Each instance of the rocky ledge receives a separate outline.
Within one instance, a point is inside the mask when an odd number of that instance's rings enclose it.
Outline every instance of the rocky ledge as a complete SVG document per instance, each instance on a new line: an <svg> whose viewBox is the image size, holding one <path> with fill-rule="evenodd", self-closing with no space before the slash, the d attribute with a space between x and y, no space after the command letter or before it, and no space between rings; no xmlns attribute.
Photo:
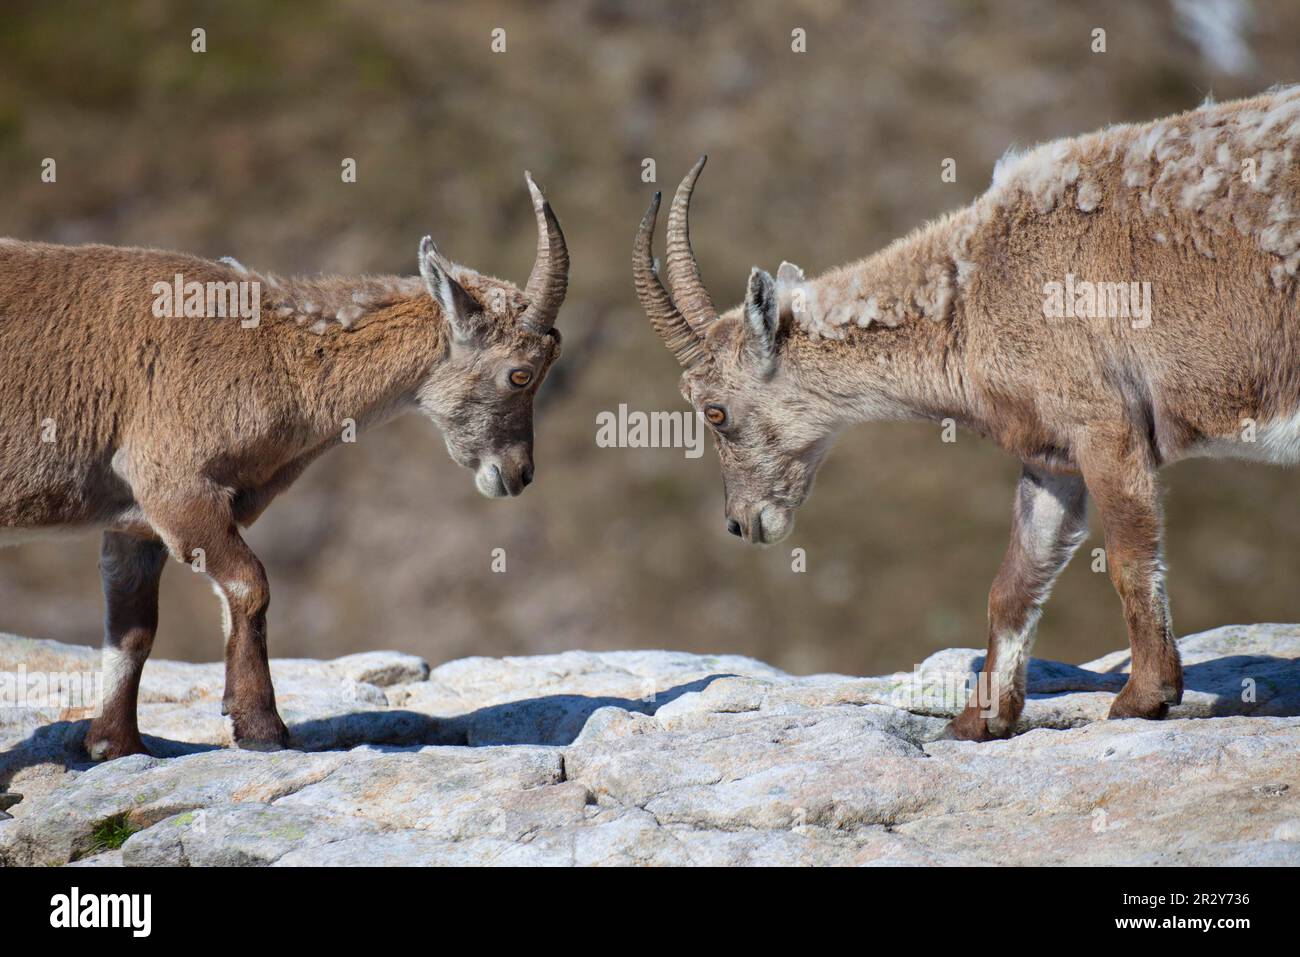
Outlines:
<svg viewBox="0 0 1300 957"><path fill-rule="evenodd" d="M1300 864L1300 625L1231 626L1181 639L1188 691L1166 722L1102 720L1127 668L1127 651L1079 667L1035 659L1020 736L986 745L936 739L960 702L952 692L981 661L978 650L949 650L933 656L915 673L879 677L791 676L752 659L650 651L457 660L433 669L413 656L375 651L329 661L276 660L272 666L280 707L300 750L266 754L233 750L221 708L220 665L150 661L142 685L141 728L153 753L93 766L81 749L86 712L0 700L0 793L0 863L13 865L630 864ZM98 653L88 648L0 635L0 676L19 677L97 671Z"/></svg>

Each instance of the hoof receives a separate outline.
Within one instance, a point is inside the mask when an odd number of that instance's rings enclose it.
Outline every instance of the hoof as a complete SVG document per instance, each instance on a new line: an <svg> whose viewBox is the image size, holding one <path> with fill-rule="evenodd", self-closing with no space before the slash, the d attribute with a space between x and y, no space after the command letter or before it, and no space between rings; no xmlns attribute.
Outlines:
<svg viewBox="0 0 1300 957"><path fill-rule="evenodd" d="M966 710L950 721L938 740L954 740L984 742L1010 737L1010 733L1002 734L996 734L990 730L987 720L980 712Z"/></svg>
<svg viewBox="0 0 1300 957"><path fill-rule="evenodd" d="M1116 697L1109 711L1108 719L1140 718L1150 720L1159 720L1166 717L1170 705L1181 702L1181 689L1156 688L1137 690L1131 683L1126 685Z"/></svg>
<svg viewBox="0 0 1300 957"><path fill-rule="evenodd" d="M276 713L243 719L236 717L234 721L234 743L239 749L268 752L287 749L290 744L290 732Z"/></svg>
<svg viewBox="0 0 1300 957"><path fill-rule="evenodd" d="M91 760L95 762L108 761L136 754L142 754L149 755L150 753L139 738L116 741L97 735L92 734L87 736L84 743L85 749Z"/></svg>

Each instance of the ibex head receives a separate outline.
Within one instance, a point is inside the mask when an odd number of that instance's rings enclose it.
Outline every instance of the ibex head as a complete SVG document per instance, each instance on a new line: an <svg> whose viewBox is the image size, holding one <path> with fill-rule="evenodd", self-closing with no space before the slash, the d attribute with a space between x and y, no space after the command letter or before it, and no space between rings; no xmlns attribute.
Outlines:
<svg viewBox="0 0 1300 957"><path fill-rule="evenodd" d="M481 274L444 258L428 236L419 245L419 267L426 286L447 324L448 356L420 390L419 406L440 426L450 455L459 465L474 470L477 489L488 498L519 494L533 479L533 399L550 366L560 355L560 336L553 326L567 288L569 260L565 239L552 209L530 176L526 173L538 227L537 256L530 276L522 292L511 283Z"/></svg>
<svg viewBox="0 0 1300 957"><path fill-rule="evenodd" d="M634 247L634 277L639 298L651 322L684 369L681 385L682 394L710 426L723 473L727 530L751 543L768 544L782 540L793 529L793 511L806 499L836 425L816 405L787 362L789 315L782 316L778 284L802 279L796 267L784 264L776 279L756 267L751 273L744 304L719 316L704 285L689 241L689 206L696 179L706 160L702 157L679 185L670 211L667 233L667 272L673 295L661 283L651 250L660 197L657 192L638 229Z"/></svg>

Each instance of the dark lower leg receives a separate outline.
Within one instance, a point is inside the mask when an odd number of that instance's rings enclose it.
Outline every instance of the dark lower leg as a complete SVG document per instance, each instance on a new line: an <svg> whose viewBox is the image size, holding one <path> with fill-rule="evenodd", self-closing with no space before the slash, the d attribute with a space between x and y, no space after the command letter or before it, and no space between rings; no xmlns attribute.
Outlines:
<svg viewBox="0 0 1300 957"><path fill-rule="evenodd" d="M252 561L227 569L228 577L216 581L230 607L231 631L226 646L226 688L224 701L233 723L236 744L249 749L269 750L287 747L290 735L278 714L269 668L266 631L266 612L269 601L264 572L261 565L249 552Z"/></svg>
<svg viewBox="0 0 1300 957"><path fill-rule="evenodd" d="M158 585L166 554L161 543L116 532L105 532L102 539L100 566L106 605L104 654L100 708L86 735L85 746L93 760L106 760L137 753L147 753L138 731L137 700L141 672L152 647L157 625Z"/></svg>

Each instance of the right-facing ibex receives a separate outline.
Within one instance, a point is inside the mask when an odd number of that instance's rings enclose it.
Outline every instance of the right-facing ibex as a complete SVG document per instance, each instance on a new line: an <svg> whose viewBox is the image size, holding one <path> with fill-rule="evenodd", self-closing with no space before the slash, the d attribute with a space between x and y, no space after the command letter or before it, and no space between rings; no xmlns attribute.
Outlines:
<svg viewBox="0 0 1300 957"><path fill-rule="evenodd" d="M569 258L563 234L548 203L528 176L538 231L537 258L524 290L445 259L426 236L419 248L419 277L284 279L250 272L235 261L215 262L171 252L103 246L69 247L0 239L0 545L56 529L104 528L100 562L106 601L102 707L84 739L91 757L108 759L146 751L137 724L136 693L157 625L159 577L168 554L208 574L225 610L226 682L223 704L239 747L273 749L289 744L289 732L277 711L269 668L266 629L269 592L265 569L239 533L323 451L408 409L423 412L441 429L452 459L475 472L477 489L489 498L517 494L533 479L533 397L561 349L554 322L567 288Z"/></svg>
<svg viewBox="0 0 1300 957"><path fill-rule="evenodd" d="M1131 644L1131 673L1109 716L1160 719L1183 694L1183 676L1165 592L1157 468L1191 456L1229 456L1283 463L1300 462L1300 164L1300 86L1049 144L999 163L990 189L973 203L857 263L809 279L786 262L774 278L755 268L742 305L719 317L701 280L688 237L688 210L703 158L679 186L668 221L667 269L672 295L661 284L651 252L658 194L642 222L633 251L636 289L652 323L683 366L682 393L712 427L723 474L727 527L747 542L770 543L784 538L837 429L856 420L950 420L988 437L1024 462L1014 504L1010 545L989 594L989 632L982 687L949 726L956 738L981 740L1012 735L1024 704L1026 669L1039 611L1054 580L1086 534L1089 495L1100 513L1108 571L1122 604Z"/></svg>

